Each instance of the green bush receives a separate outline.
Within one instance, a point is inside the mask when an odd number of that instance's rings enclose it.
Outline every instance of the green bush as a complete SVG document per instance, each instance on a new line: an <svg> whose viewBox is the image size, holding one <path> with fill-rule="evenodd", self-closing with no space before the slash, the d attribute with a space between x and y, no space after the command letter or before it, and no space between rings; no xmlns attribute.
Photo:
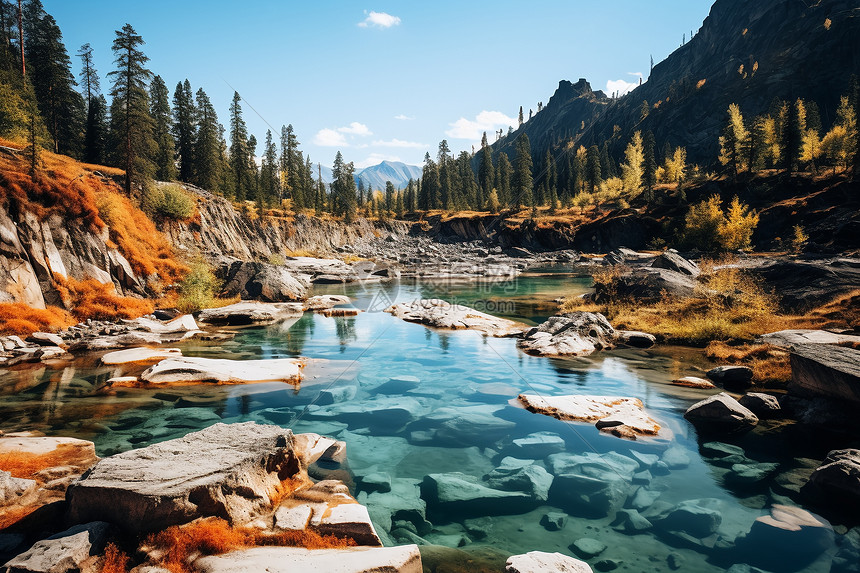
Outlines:
<svg viewBox="0 0 860 573"><path fill-rule="evenodd" d="M180 284L180 294L177 304L177 308L184 313L192 313L206 308L210 308L218 304L217 293L220 287L220 283L206 263L199 261L190 265L190 271Z"/></svg>
<svg viewBox="0 0 860 573"><path fill-rule="evenodd" d="M185 220L190 218L194 215L196 207L196 200L180 186L176 184L154 186L147 191L145 203L147 208L153 213L177 220Z"/></svg>

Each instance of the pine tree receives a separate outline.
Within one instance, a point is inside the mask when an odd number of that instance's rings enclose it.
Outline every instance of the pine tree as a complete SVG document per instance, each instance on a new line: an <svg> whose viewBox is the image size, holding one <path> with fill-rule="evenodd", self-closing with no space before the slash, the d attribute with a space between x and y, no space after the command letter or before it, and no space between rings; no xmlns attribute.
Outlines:
<svg viewBox="0 0 860 573"><path fill-rule="evenodd" d="M803 135L806 130L806 110L805 105L802 99L798 99L795 103L790 106L788 112L788 118L783 132L784 164L787 172L796 171L799 167Z"/></svg>
<svg viewBox="0 0 860 573"><path fill-rule="evenodd" d="M150 114L153 120L153 136L155 144L155 152L153 159L155 166L155 177L162 181L170 181L176 179L176 171L174 161L175 151L173 138L171 134L171 112L169 102L169 91L162 78L156 74L150 85Z"/></svg>
<svg viewBox="0 0 860 573"><path fill-rule="evenodd" d="M423 167L421 183L421 191L419 195L419 209L428 210L440 208L439 195L439 183L437 166L428 153L426 153Z"/></svg>
<svg viewBox="0 0 860 573"><path fill-rule="evenodd" d="M230 136L231 142L229 156L230 167L233 175L235 188L233 194L236 201L244 201L247 196L248 189L250 185L248 170L249 160L249 153L247 147L248 139L247 128L242 115L241 96L235 91L230 108Z"/></svg>
<svg viewBox="0 0 860 573"><path fill-rule="evenodd" d="M278 163L277 149L274 143L271 130L267 130L261 170L261 177L260 194L267 205L276 201L279 196Z"/></svg>
<svg viewBox="0 0 860 573"><path fill-rule="evenodd" d="M100 91L100 82L98 74L93 63L93 50L89 43L82 45L77 55L82 59L81 83L86 99L87 118L85 124L82 157L86 163L102 164L106 162L105 151L107 124L107 103Z"/></svg>
<svg viewBox="0 0 860 573"><path fill-rule="evenodd" d="M384 208L388 215L390 213L395 209L395 187L391 181L386 181L385 187L384 204Z"/></svg>
<svg viewBox="0 0 860 573"><path fill-rule="evenodd" d="M656 142L652 131L647 130L643 138L643 174L642 183L646 193L646 199L651 202L654 198L654 188L656 184L656 177L657 163L655 154Z"/></svg>
<svg viewBox="0 0 860 573"><path fill-rule="evenodd" d="M524 122L523 108L521 105L519 109L518 120L518 126L521 128Z"/></svg>
<svg viewBox="0 0 860 573"><path fill-rule="evenodd" d="M150 157L155 146L152 137L152 119L149 114L149 109L146 83L152 74L145 66L148 59L139 48L145 43L130 24L126 24L116 34L112 47L115 57L116 69L108 74L114 81L110 94L113 99L111 114L111 123L113 136L117 145L116 152L118 165L125 169L125 191L131 193L132 185L147 185L154 170Z"/></svg>
<svg viewBox="0 0 860 573"><path fill-rule="evenodd" d="M197 172L199 168L196 164L196 158L194 152L195 142L197 135L199 117L197 104L195 105L194 96L190 82L186 78L185 82L178 82L173 95L173 121L172 132L175 139L175 145L179 166L179 172L178 176L181 181L189 182L196 181L200 184Z"/></svg>
<svg viewBox="0 0 860 573"><path fill-rule="evenodd" d="M343 216L345 222L350 223L355 219L356 213L356 186L354 176L354 165L352 162L348 163L344 163L342 155L338 150L333 166L333 176L334 214Z"/></svg>
<svg viewBox="0 0 860 573"><path fill-rule="evenodd" d="M455 209L454 195L450 171L450 156L449 158L450 149L446 140L442 140L439 144L437 157L438 163L439 196L440 202L440 208L447 210L451 210Z"/></svg>
<svg viewBox="0 0 860 573"><path fill-rule="evenodd" d="M600 157L601 173L606 178L617 177L617 172L614 161L613 161L609 152L609 142L604 140L604 144L601 146Z"/></svg>
<svg viewBox="0 0 860 573"><path fill-rule="evenodd" d="M514 205L518 205L533 206L534 202L533 191L533 181L531 151L529 139L527 135L523 134L517 139L516 154L514 166L513 188L514 196Z"/></svg>
<svg viewBox="0 0 860 573"><path fill-rule="evenodd" d="M196 108L193 115L198 119L198 126L191 153L194 158L195 171L194 176L196 184L205 189L213 191L218 187L224 171L223 138L223 128L219 123L215 109L204 90L200 87L196 94Z"/></svg>
<svg viewBox="0 0 860 573"><path fill-rule="evenodd" d="M481 144L481 157L479 167L478 178L483 197L488 197L491 190L493 189L495 176L492 155L492 150L489 146L486 133L484 131Z"/></svg>
<svg viewBox="0 0 860 573"><path fill-rule="evenodd" d="M738 105L733 103L728 107L728 118L719 141L721 151L719 159L722 164L729 167L733 180L737 180L737 175L744 167L744 161L748 156L747 147L749 143L749 134L745 126L743 118Z"/></svg>
<svg viewBox="0 0 860 573"><path fill-rule="evenodd" d="M62 34L53 17L45 13L39 0L30 0L27 5L27 34L25 38L25 49L27 64L27 74L32 84L41 115L50 134L54 151L76 157L81 157L86 111L83 98L74 88L77 84L71 69L71 61L62 40Z"/></svg>
<svg viewBox="0 0 860 573"><path fill-rule="evenodd" d="M104 96L100 94L92 98L88 107L88 111L84 141L84 147L83 158L84 162L101 165L107 163L107 144L108 128L107 113L108 109L107 102Z"/></svg>
<svg viewBox="0 0 860 573"><path fill-rule="evenodd" d="M598 147L593 145L587 150L587 154L585 158L585 173L584 180L589 185L591 193L594 193L599 187L602 180L602 173L600 163L600 153Z"/></svg>
<svg viewBox="0 0 860 573"><path fill-rule="evenodd" d="M513 206L513 200L511 188L512 172L512 166L506 153L500 153L496 170L497 181L495 186L499 196L499 201L502 206L506 207Z"/></svg>

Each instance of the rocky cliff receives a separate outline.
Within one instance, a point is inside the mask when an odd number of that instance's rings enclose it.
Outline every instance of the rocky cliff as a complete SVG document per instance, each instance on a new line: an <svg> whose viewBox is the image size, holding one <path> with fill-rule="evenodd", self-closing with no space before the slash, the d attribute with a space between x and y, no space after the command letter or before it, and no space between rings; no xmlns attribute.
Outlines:
<svg viewBox="0 0 860 573"><path fill-rule="evenodd" d="M818 103L824 126L832 124L840 96L848 92L850 75L860 73L860 8L854 0L821 0L814 2L791 0L717 0L699 31L686 43L653 68L647 82L618 100L605 100L599 91L591 97L583 88L584 79L574 85L583 87L572 91L569 82L562 82L547 107L511 136L493 146L506 152L519 133L529 134L533 157L543 157L548 147L557 145L560 136L586 146L609 141L613 155L620 157L634 130L652 130L659 150L666 144L686 147L689 162L707 165L716 162L719 135L729 104L737 103L747 118L766 111L775 98L790 101L800 98ZM649 111L643 118L643 102L647 102ZM584 105L589 99L600 105Z"/></svg>
<svg viewBox="0 0 860 573"><path fill-rule="evenodd" d="M262 219L254 214L237 211L228 200L200 189L190 188L198 197L199 218L189 222L164 221L160 226L175 247L184 253L201 255L211 260L226 256L248 261L267 260L274 255L282 256L301 251L324 254L334 252L337 248L366 238L386 236L392 232L405 233L409 225L401 222L370 222L364 219L359 219L350 225L338 220L301 215L286 217L266 217Z"/></svg>

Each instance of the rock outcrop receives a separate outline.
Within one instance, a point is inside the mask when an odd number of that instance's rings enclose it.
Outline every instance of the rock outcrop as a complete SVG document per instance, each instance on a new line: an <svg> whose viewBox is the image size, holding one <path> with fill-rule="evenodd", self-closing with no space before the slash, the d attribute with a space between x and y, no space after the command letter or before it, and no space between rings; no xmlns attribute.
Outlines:
<svg viewBox="0 0 860 573"><path fill-rule="evenodd" d="M388 307L385 311L400 319L410 322L415 322L437 328L460 330L465 329L477 331L493 337L506 337L518 334L526 328L523 324L490 315L459 304L452 304L446 301L438 299L415 300L410 303L398 303Z"/></svg>
<svg viewBox="0 0 860 573"><path fill-rule="evenodd" d="M218 308L206 309L199 313L198 318L202 322L215 325L238 325L261 324L301 317L304 311L304 305L300 303L264 303L252 301L243 301L234 304Z"/></svg>
<svg viewBox="0 0 860 573"><path fill-rule="evenodd" d="M804 492L810 495L823 505L856 511L860 510L860 450L856 449L832 450L821 465L813 471L808 482L804 488Z"/></svg>
<svg viewBox="0 0 860 573"><path fill-rule="evenodd" d="M225 298L239 297L245 300L258 300L271 303L297 301L306 299L311 280L308 275L291 273L286 267L265 263L234 260L221 266L216 274L223 282L221 296Z"/></svg>
<svg viewBox="0 0 860 573"><path fill-rule="evenodd" d="M171 357L157 363L142 373L140 377L143 382L153 385L164 384L190 384L197 383L220 384L237 384L276 381L297 383L302 379L303 360L295 359L235 360L192 357Z"/></svg>
<svg viewBox="0 0 860 573"><path fill-rule="evenodd" d="M62 573L71 572L94 573L100 570L98 566L103 552L113 529L110 524L103 522L94 522L74 526L69 529L51 536L34 544L30 549L7 562L4 566L4 570L14 573Z"/></svg>
<svg viewBox="0 0 860 573"><path fill-rule="evenodd" d="M298 473L300 469L300 461L295 449L295 439L291 431L273 426L262 426L251 422L229 425L220 423L181 438L118 454L102 460L82 479L68 489L69 515L72 522L79 523L100 520L116 524L132 532L160 531L169 526L185 523L200 517L215 516L223 518L234 524L244 524L252 520L260 509L271 503L271 497L282 481Z"/></svg>
<svg viewBox="0 0 860 573"><path fill-rule="evenodd" d="M850 348L816 344L814 345L794 345L790 358L792 373L792 379L788 389L791 393L804 397L823 397L856 405L860 404L860 351Z"/></svg>
<svg viewBox="0 0 860 573"><path fill-rule="evenodd" d="M581 356L590 354L597 350L613 348L618 338L618 334L608 321L601 313L573 312L551 317L541 325L526 330L517 345L526 352L544 356Z"/></svg>

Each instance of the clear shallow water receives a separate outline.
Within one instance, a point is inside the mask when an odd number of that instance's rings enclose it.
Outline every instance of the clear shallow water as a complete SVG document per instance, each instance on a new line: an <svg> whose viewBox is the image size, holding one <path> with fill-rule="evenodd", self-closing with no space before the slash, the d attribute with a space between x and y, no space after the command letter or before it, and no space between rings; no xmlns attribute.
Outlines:
<svg viewBox="0 0 860 573"><path fill-rule="evenodd" d="M226 343L180 345L186 355L243 359L303 356L313 359L300 388L277 384L219 387L172 388L159 391L127 390L112 396L92 396L93 387L118 371L95 366L95 359L57 370L42 368L0 374L0 429L29 429L93 439L102 455L176 437L217 422L259 421L332 436L347 442L348 466L312 468L316 477L344 479L370 509L379 529L388 529L386 507L397 510L392 528L416 528L428 542L465 551L425 551L425 563L461 564L464 570L498 569L508 555L536 550L576 554L570 546L581 537L597 539L608 547L589 563L617 559L620 571L671 571L670 562L684 571L723 571L736 562L755 562L771 571L859 571L857 563L831 568L832 558L848 538L838 534L818 559L786 558L785 540L757 540L755 550L720 548L742 533L774 503L794 504L787 477L817 464L831 448L845 447L844 441L780 422L763 422L757 430L730 443L743 447L748 465L772 464L760 479L736 480L725 463L703 454L699 437L682 416L684 409L708 393L669 386L668 381L706 367L695 352L682 349L605 352L586 359L557 360L534 357L518 352L513 339L490 339L473 332L434 331L375 311L352 317L329 318L309 313L294 322L240 330L235 340ZM589 458L587 471L613 486L607 502L581 502L572 488L550 490L550 501L525 504L473 503L446 509L430 505L425 524L407 510L421 494L417 486L429 474L460 472L481 481L509 455L551 470L546 454L516 448L512 440L543 431L560 437L564 453ZM471 305L518 320L539 322L553 311L552 299L587 288L587 281L548 268L507 283L413 283L317 288L316 293L346 293L356 298L356 306L373 309L385 301L436 297ZM648 411L672 432L672 441L626 441L602 434L590 425L567 423L527 412L511 401L520 391L548 395L585 394L641 397ZM638 489L667 508L696 499L697 515L673 524L671 530L693 530L718 514L718 533L701 538L669 532L669 527L656 525L637 534L613 528L615 508L630 505ZM654 468L651 484L634 484L627 468L634 453L655 455L671 463L671 470ZM392 493L375 492L362 478L377 473L389 474L395 487ZM550 531L540 523L549 512L567 513L566 523L560 531ZM326 405L319 392L342 393L345 401ZM417 377L418 383L389 380L404 376ZM622 460L608 469L605 460ZM794 541L801 546L811 541L801 537Z"/></svg>

